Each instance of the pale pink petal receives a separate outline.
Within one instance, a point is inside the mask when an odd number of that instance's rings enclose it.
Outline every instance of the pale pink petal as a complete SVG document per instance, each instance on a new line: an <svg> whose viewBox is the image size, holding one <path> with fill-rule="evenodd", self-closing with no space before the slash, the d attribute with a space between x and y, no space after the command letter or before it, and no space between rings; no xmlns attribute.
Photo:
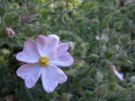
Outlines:
<svg viewBox="0 0 135 101"><path fill-rule="evenodd" d="M110 67L111 67L114 74L116 75L118 79L123 80L124 80L124 75L121 73L119 73L115 66L116 65L110 65Z"/></svg>
<svg viewBox="0 0 135 101"><path fill-rule="evenodd" d="M65 75L63 71L54 65L50 65L49 67L44 68L44 69L41 74L42 83L43 87L46 92L50 93L54 91L58 84L62 84L63 83L67 80L67 76Z"/></svg>
<svg viewBox="0 0 135 101"><path fill-rule="evenodd" d="M55 35L49 35L46 37L42 35L39 35L36 40L37 47L39 52L41 56L48 56L49 53L52 53L57 46L59 41L59 37Z"/></svg>
<svg viewBox="0 0 135 101"><path fill-rule="evenodd" d="M41 56L46 56L47 54L47 49L46 46L47 48L47 44L48 40L47 37L43 36L44 35L39 35L36 40L36 43L38 51Z"/></svg>
<svg viewBox="0 0 135 101"><path fill-rule="evenodd" d="M24 44L24 46L23 51L17 54L16 57L17 60L28 63L37 63L39 58L39 56L36 46L35 42L29 39L27 39Z"/></svg>
<svg viewBox="0 0 135 101"><path fill-rule="evenodd" d="M67 43L61 43L58 45L57 52L58 54L62 54L66 53L69 47Z"/></svg>
<svg viewBox="0 0 135 101"><path fill-rule="evenodd" d="M56 58L58 58L56 57L62 55L66 53L69 47L67 43L60 43L55 51L52 51L54 52L49 55L49 59L52 60Z"/></svg>
<svg viewBox="0 0 135 101"><path fill-rule="evenodd" d="M59 37L56 35L52 34L47 36L49 40L48 47L47 48L48 56L51 56L54 52L54 50L55 52L58 46L59 41Z"/></svg>
<svg viewBox="0 0 135 101"><path fill-rule="evenodd" d="M56 52L53 54L51 55L53 55L50 60L50 64L54 64L58 66L66 66L64 67L68 66L71 66L73 63L73 58L72 57L67 51L69 47L67 43L60 43L57 48Z"/></svg>
<svg viewBox="0 0 135 101"><path fill-rule="evenodd" d="M58 54L55 56L56 57L49 61L51 63L49 64L54 64L58 66L65 66L63 67L71 66L72 65L74 61L71 55L67 52L63 54Z"/></svg>
<svg viewBox="0 0 135 101"><path fill-rule="evenodd" d="M54 44L58 44L59 40L59 37L57 35L53 34L47 36L50 40L54 41ZM53 43L52 42L52 44L53 44Z"/></svg>
<svg viewBox="0 0 135 101"><path fill-rule="evenodd" d="M18 76L24 80L25 82L25 84L27 88L31 88L35 85L39 78L41 73L41 68L36 64L25 64L23 65L16 71L17 75Z"/></svg>
<svg viewBox="0 0 135 101"><path fill-rule="evenodd" d="M117 79L124 80L124 75L123 74L118 72L119 71L114 71L115 75L119 78Z"/></svg>

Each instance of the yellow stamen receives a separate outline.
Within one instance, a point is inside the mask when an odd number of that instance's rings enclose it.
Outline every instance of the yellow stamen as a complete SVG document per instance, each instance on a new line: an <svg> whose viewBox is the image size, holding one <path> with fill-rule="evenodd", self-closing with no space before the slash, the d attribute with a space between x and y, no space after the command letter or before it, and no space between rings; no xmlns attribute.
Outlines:
<svg viewBox="0 0 135 101"><path fill-rule="evenodd" d="M40 57L39 60L39 65L43 67L48 66L48 58L46 57Z"/></svg>

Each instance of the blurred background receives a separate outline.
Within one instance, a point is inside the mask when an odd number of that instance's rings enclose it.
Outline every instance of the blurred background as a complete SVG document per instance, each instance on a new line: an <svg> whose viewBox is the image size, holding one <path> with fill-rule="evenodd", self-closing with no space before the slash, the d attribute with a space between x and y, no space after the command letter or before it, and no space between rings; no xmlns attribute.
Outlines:
<svg viewBox="0 0 135 101"><path fill-rule="evenodd" d="M135 0L0 0L0 101L135 101L135 40ZM69 52L71 53L75 60L74 64L69 68L63 69L68 76L68 80L63 84L58 86L53 93L49 94L43 91L42 85L40 79L37 83L33 89L27 89L24 84L23 80L22 80L16 76L16 71L20 64L15 58L16 53L22 50L23 44L26 38L30 38L35 39L37 35L42 34L44 35L53 34L51 33L59 35L61 41L69 43L70 47ZM118 75L122 75L122 80Z"/></svg>

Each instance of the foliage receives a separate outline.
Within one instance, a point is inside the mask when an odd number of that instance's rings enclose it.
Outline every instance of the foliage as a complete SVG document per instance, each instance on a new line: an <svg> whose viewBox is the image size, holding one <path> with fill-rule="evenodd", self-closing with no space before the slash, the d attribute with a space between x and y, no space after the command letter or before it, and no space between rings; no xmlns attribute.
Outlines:
<svg viewBox="0 0 135 101"><path fill-rule="evenodd" d="M0 101L4 101L5 97L10 95L13 96L14 101L135 101L135 84L135 67L134 69L135 64L134 60L135 54L134 50L135 48L135 3L131 0L124 3L124 5L121 5L118 0L51 0L53 1L47 0L0 0L0 97ZM20 64L15 58L16 53L22 50L24 40L27 38L32 38L34 39L37 35L42 34L47 35L53 33L57 34L63 42L68 42L70 45L70 52L73 56L75 60L74 65L70 68L64 70L68 76L68 81L62 85L58 86L55 92L48 94L43 91L41 85L40 80L33 89L26 89L22 80L16 76L16 71ZM113 73L110 67L110 64L114 64L120 72L124 73L124 81L120 81ZM5 31L6 27L12 28L16 34L16 36L12 38L7 35Z"/></svg>

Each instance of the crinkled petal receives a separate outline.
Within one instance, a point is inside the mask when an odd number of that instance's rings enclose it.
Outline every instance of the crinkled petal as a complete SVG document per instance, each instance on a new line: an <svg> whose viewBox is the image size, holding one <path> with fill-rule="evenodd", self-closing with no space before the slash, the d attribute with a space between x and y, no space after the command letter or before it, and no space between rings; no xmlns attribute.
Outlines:
<svg viewBox="0 0 135 101"><path fill-rule="evenodd" d="M51 63L49 64L54 64L58 66L63 66L64 67L71 66L72 65L74 60L73 59L71 55L67 52L63 54L57 54L57 56L54 56L56 57L49 61Z"/></svg>
<svg viewBox="0 0 135 101"><path fill-rule="evenodd" d="M115 75L119 78L117 79L124 80L124 75L123 74L118 72L119 71L114 71Z"/></svg>
<svg viewBox="0 0 135 101"><path fill-rule="evenodd" d="M62 66L66 67L67 66L71 66L73 63L73 58L72 57L67 51L69 47L67 43L60 43L57 48L56 52L53 54L52 55L54 56L51 56L50 63L50 64L54 64L58 66Z"/></svg>
<svg viewBox="0 0 135 101"><path fill-rule="evenodd" d="M67 77L61 69L54 65L50 65L49 67L44 68L44 69L41 74L42 83L43 87L46 92L50 93L54 91L58 84L60 84L64 83L67 79Z"/></svg>
<svg viewBox="0 0 135 101"><path fill-rule="evenodd" d="M18 76L24 80L25 82L25 84L27 88L31 88L35 85L39 78L41 73L41 67L40 69L39 65L35 64L25 64L23 65L16 71L17 75Z"/></svg>
<svg viewBox="0 0 135 101"><path fill-rule="evenodd" d="M60 43L55 51L52 51L54 52L50 54L49 57L50 60L57 58L57 56L62 55L67 52L68 48L69 48L68 43Z"/></svg>
<svg viewBox="0 0 135 101"><path fill-rule="evenodd" d="M41 56L48 56L49 52L51 54L54 50L54 48L55 50L58 45L59 39L59 37L58 36L51 34L53 35L49 35L46 37L42 35L39 35L36 40L37 47L39 52Z"/></svg>
<svg viewBox="0 0 135 101"><path fill-rule="evenodd" d="M110 65L110 68L111 66L113 73L119 78L117 79L124 80L124 75L122 73L118 72L118 71L115 66L116 65Z"/></svg>
<svg viewBox="0 0 135 101"><path fill-rule="evenodd" d="M57 53L60 54L65 54L63 53L67 52L68 48L69 48L68 43L60 43L57 49Z"/></svg>
<svg viewBox="0 0 135 101"><path fill-rule="evenodd" d="M48 40L47 37L43 36L44 35L39 35L36 40L36 43L38 51L41 56L46 56L47 54L47 44Z"/></svg>
<svg viewBox="0 0 135 101"><path fill-rule="evenodd" d="M16 59L23 62L30 63L37 63L39 58L39 54L37 50L35 42L29 39L27 39L24 44L24 48L22 52L20 52L16 55Z"/></svg>

